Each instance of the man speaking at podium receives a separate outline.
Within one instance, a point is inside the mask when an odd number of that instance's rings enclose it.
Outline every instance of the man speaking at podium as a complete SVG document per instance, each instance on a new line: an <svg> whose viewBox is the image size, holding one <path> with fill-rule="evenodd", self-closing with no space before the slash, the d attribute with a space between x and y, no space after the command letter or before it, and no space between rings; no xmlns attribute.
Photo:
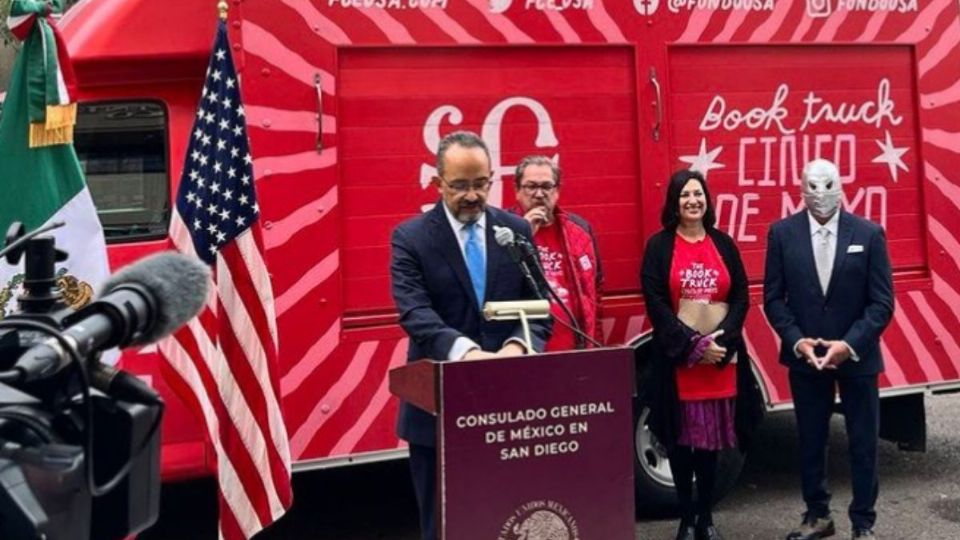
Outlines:
<svg viewBox="0 0 960 540"><path fill-rule="evenodd" d="M457 131L442 138L437 151L437 175L432 180L442 198L431 211L404 221L393 232L391 243L391 270L392 290L401 325L409 336L408 363L424 358L441 361L471 360L541 351L550 334L550 320L530 320L532 351L526 351L520 321L485 321L480 311L485 302L536 298L536 294L506 250L494 240L494 227L507 227L529 239L532 233L529 225L520 217L485 205L492 181L492 171L489 151L480 137L472 132ZM398 436L409 442L411 470L419 508L423 540L436 540L436 418L406 402L401 402L397 428Z"/></svg>

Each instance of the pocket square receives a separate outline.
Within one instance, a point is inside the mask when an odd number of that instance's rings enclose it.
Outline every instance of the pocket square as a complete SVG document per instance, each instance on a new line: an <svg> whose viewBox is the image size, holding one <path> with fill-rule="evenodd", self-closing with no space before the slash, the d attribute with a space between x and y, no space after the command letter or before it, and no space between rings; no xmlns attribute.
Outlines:
<svg viewBox="0 0 960 540"><path fill-rule="evenodd" d="M864 251L864 249L863 245L850 245L847 250L847 253L860 253Z"/></svg>

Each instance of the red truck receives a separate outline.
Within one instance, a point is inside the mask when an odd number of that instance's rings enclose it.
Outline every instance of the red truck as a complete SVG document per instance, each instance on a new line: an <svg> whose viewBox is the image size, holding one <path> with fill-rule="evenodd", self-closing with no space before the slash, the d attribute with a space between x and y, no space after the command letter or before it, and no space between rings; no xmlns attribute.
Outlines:
<svg viewBox="0 0 960 540"><path fill-rule="evenodd" d="M279 323L282 404L296 471L403 457L406 449L393 433L397 404L387 390L387 371L403 363L407 340L397 321L388 285L389 233L399 221L433 204L438 195L429 184L439 138L453 129L477 130L489 144L497 177L490 199L495 206L513 203L512 168L530 152L556 157L565 172L564 205L589 219L597 233L606 279L601 319L606 343L638 345L648 326L637 276L644 240L656 231L666 178L678 167L694 167L708 174L722 227L739 242L750 278L753 305L744 332L768 412L792 407L786 371L777 362L777 338L758 307L767 225L801 207L799 180L803 163L820 155L839 164L846 193L845 208L886 226L895 276L896 314L883 339L883 436L910 450L924 447L924 394L960 390L960 79L960 14L953 0L230 0L228 22L245 105ZM76 144L105 229L114 268L169 245L166 229L217 20L214 0L83 0L63 17L60 25L75 63L81 102ZM210 449L194 418L160 378L155 348L126 352L123 366L150 379L171 403L163 432L163 475L168 480L206 474ZM638 410L636 426L637 492L641 506L652 509L672 501L670 469ZM723 476L732 483L742 462L735 453L725 458Z"/></svg>

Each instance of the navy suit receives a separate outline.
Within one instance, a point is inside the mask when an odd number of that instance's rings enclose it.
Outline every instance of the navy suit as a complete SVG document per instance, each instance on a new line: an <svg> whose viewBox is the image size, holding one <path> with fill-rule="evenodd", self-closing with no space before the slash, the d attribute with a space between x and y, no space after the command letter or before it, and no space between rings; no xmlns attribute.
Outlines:
<svg viewBox="0 0 960 540"><path fill-rule="evenodd" d="M826 449L830 418L838 387L849 439L854 497L848 512L855 529L872 529L876 516L874 507L878 491L876 467L879 418L878 374L884 370L879 338L892 317L894 306L891 268L883 229L876 224L841 210L836 239L837 249L826 295L821 290L812 246L808 212L804 211L773 224L769 229L764 284L764 310L769 321L781 338L780 362L789 367L801 448L803 493L808 513L815 517L825 517L829 512L830 494L826 487ZM835 370L818 371L794 352L794 345L804 337L846 341L859 359L849 358Z"/></svg>
<svg viewBox="0 0 960 540"><path fill-rule="evenodd" d="M523 339L519 321L485 321L482 317L460 246L440 201L430 212L405 220L393 231L391 265L392 292L399 314L399 322L409 336L408 362L424 359L445 360L457 337L468 337L486 351L498 351L509 338ZM411 445L411 466L421 512L421 522L424 539L435 539L435 470L436 418L408 403L401 402L396 433ZM528 238L532 237L530 226L525 220L504 211L488 207L485 213L486 273L485 301L500 301L537 298L516 264L495 240L493 225L507 227ZM530 321L531 338L535 349L541 351L550 334L550 320Z"/></svg>

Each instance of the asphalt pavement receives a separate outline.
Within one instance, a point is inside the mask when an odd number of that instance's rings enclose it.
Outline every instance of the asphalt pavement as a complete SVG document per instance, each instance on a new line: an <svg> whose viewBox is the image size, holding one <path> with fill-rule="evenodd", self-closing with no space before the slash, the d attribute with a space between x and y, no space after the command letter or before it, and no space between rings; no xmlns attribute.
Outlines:
<svg viewBox="0 0 960 540"><path fill-rule="evenodd" d="M294 479L295 501L293 509L271 529L255 537L259 540L417 540L416 508L405 461L398 461L297 474ZM960 540L960 394L927 397L928 444L926 453L902 453L892 443L880 442L880 495L876 533L881 540ZM727 540L780 539L798 522L802 508L797 470L797 441L792 412L768 417L757 435L756 451L750 455L737 488L716 509L715 520ZM214 482L207 480L164 486L160 522L140 537L147 540L204 540L216 538L216 503ZM851 497L843 418L837 415L832 424L829 467L839 539L851 537L845 510ZM669 540L674 538L676 523L668 519L637 523L636 540Z"/></svg>

